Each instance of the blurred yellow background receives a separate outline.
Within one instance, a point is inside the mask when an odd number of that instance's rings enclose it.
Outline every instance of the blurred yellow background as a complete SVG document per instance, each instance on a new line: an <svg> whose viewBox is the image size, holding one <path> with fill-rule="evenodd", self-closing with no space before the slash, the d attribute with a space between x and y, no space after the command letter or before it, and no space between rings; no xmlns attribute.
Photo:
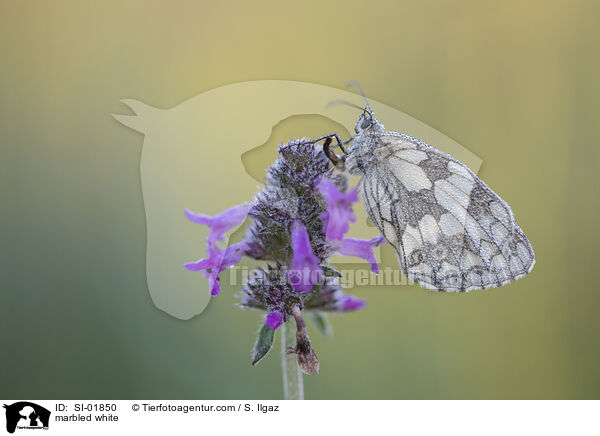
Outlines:
<svg viewBox="0 0 600 436"><path fill-rule="evenodd" d="M536 252L537 264L530 276L503 288L461 295L439 294L413 287L360 288L354 293L368 300L367 310L333 318L334 337L329 339L310 333L321 362L321 374L305 379L307 399L476 398L599 398L600 386L598 321L600 273L595 265L600 239L596 226L600 209L597 175L599 166L600 60L598 56L600 4L586 1L520 2L294 2L60 2L4 2L0 4L1 89L0 116L0 177L2 240L0 255L0 335L2 349L0 391L6 398L196 398L200 399L281 398L281 375L276 352L252 369L249 354L261 317L233 306L236 289L226 286L201 315L184 322L157 310L147 292L145 266L146 226L140 181L141 135L116 122L110 113L125 113L121 98L132 98L166 109L209 89L242 81L268 79L295 80L342 88L348 79L358 80L369 96L415 117L452 138L484 160L479 175L510 204ZM272 137L274 145L301 130L314 137L323 120L309 118L278 127L282 138ZM229 162L215 162L226 174Z"/></svg>

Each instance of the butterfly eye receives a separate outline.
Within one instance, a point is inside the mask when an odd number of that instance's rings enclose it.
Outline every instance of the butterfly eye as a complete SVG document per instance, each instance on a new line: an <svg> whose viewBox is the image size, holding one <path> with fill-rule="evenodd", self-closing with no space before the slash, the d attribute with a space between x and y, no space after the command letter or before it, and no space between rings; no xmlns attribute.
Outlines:
<svg viewBox="0 0 600 436"><path fill-rule="evenodd" d="M366 114L361 124L361 128L364 129L366 129L371 126L372 122L372 117L371 119L370 115Z"/></svg>

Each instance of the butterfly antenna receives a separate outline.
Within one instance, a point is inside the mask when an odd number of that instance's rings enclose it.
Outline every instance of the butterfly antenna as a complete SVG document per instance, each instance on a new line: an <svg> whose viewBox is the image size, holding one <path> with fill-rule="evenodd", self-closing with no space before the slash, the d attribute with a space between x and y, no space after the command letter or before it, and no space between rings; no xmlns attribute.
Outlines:
<svg viewBox="0 0 600 436"><path fill-rule="evenodd" d="M350 86L356 88L359 92L363 98L367 106L372 115L373 113L373 111L362 89L358 83L358 82L352 80L348 82L348 86Z"/></svg>
<svg viewBox="0 0 600 436"><path fill-rule="evenodd" d="M334 100L328 103L326 107L330 107L336 105L345 105L356 108L362 111L365 109L362 107L347 101L346 100L338 99L339 100Z"/></svg>

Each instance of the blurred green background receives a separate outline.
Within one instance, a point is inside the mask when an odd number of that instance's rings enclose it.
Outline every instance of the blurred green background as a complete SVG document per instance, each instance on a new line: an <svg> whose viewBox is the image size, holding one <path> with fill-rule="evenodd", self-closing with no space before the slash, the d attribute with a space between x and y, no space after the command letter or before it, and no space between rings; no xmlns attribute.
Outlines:
<svg viewBox="0 0 600 436"><path fill-rule="evenodd" d="M0 396L6 398L281 399L281 376L276 353L254 368L249 366L251 346L260 320L258 314L233 307L235 289L226 287L200 316L182 322L155 308L148 294L145 271L145 220L139 171L142 136L115 121L110 114L125 112L119 100L129 96L164 109L204 91L238 81L285 78L342 88L348 79L357 79L370 97L414 116L459 142L484 160L479 175L509 202L536 252L537 264L530 276L503 288L464 295L437 294L415 287L359 289L354 293L368 300L367 310L333 318L334 338L310 335L321 361L321 374L305 379L306 395L309 399L522 398L598 398L600 393L599 270L596 264L600 239L596 225L600 208L598 187L600 118L599 2L582 1L520 2L440 1L402 2L186 2L182 1L0 2L0 92L0 194L2 199L0 266Z"/></svg>

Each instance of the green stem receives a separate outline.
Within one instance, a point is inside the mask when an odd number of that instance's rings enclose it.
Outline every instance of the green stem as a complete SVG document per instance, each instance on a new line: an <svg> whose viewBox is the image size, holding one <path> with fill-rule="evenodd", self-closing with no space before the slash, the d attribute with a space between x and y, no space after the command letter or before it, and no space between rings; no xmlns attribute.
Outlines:
<svg viewBox="0 0 600 436"><path fill-rule="evenodd" d="M283 378L284 399L289 400L304 400L303 380L301 371L297 364L296 358L296 354L286 354L287 348L296 348L296 329L292 320L282 324L280 328L281 340L281 355Z"/></svg>

